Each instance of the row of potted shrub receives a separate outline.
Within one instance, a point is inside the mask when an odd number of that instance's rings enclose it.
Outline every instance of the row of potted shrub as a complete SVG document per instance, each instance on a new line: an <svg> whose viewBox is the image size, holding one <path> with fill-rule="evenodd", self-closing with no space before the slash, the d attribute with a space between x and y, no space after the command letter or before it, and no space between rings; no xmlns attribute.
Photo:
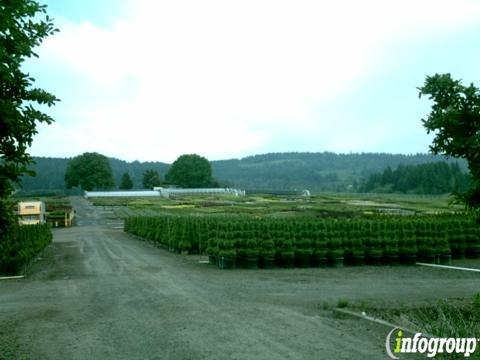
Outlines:
<svg viewBox="0 0 480 360"><path fill-rule="evenodd" d="M370 219L331 219L289 218L283 219L234 216L162 216L158 217L128 217L125 222L125 231L158 243L172 251L208 254L211 261L221 268L237 267L308 266L341 265L379 264L414 263L418 260L448 264L452 256L456 258L480 256L480 229L473 219L464 217L396 218L381 217Z"/></svg>
<svg viewBox="0 0 480 360"><path fill-rule="evenodd" d="M30 225L16 226L14 231L0 240L0 274L5 275L18 275L35 257L41 251L52 241L52 235L50 225L46 224L40 224L36 225Z"/></svg>

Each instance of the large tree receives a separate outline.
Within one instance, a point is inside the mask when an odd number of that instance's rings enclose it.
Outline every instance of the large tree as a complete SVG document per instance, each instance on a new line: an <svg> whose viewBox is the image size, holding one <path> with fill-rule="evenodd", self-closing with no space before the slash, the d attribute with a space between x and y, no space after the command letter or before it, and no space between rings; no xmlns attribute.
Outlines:
<svg viewBox="0 0 480 360"><path fill-rule="evenodd" d="M0 240L10 231L13 221L12 212L7 200L13 189L14 184L19 182L22 175L29 172L27 168L32 159L26 150L32 143L33 137L37 132L38 123L49 124L54 121L51 117L39 110L38 106L53 106L58 99L53 95L39 88L34 87L34 80L31 75L25 72L22 66L26 59L37 56L33 49L40 45L45 38L57 31L46 13L46 7L39 4L35 1L29 0L2 1L0 3Z"/></svg>
<svg viewBox="0 0 480 360"><path fill-rule="evenodd" d="M119 189L125 190L129 190L133 188L133 183L131 178L128 172L125 172L122 176L121 181L119 187Z"/></svg>
<svg viewBox="0 0 480 360"><path fill-rule="evenodd" d="M431 112L426 119L421 119L428 133L433 132L435 136L430 149L435 154L443 154L454 157L466 159L472 178L470 189L458 197L470 207L479 209L480 205L480 91L472 83L468 86L462 85L461 81L452 79L451 74L436 74L432 76L427 76L425 83L419 90L420 96L425 95L434 102Z"/></svg>
<svg viewBox="0 0 480 360"><path fill-rule="evenodd" d="M194 188L211 187L213 183L211 165L207 159L196 154L188 154L184 155L181 155L170 167L165 177L168 182L186 188Z"/></svg>
<svg viewBox="0 0 480 360"><path fill-rule="evenodd" d="M147 169L143 174L143 181L142 181L144 189L152 189L161 185L162 181L160 175L157 170L151 169Z"/></svg>
<svg viewBox="0 0 480 360"><path fill-rule="evenodd" d="M108 158L105 156L94 152L92 153L85 153L71 159L68 164L65 174L65 181L67 188L80 187L84 190L108 190L114 188L114 180L111 167Z"/></svg>

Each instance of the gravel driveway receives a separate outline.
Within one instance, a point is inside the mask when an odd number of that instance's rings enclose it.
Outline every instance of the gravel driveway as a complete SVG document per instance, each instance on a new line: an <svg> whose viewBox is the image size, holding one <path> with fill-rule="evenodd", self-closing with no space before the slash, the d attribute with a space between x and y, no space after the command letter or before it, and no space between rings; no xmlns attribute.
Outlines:
<svg viewBox="0 0 480 360"><path fill-rule="evenodd" d="M113 220L108 220L99 208L94 208L83 198L73 198L72 202L78 212L78 227L54 230L54 240L33 267L30 276L23 280L5 280L0 282L0 359L368 359L385 359L384 343L388 328L353 318L334 316L331 310L325 310L325 303L336 304L337 300L398 302L427 301L444 297L470 297L479 287L479 274L414 267L371 267L332 269L294 269L221 271L201 262L198 256L175 255L125 234Z"/></svg>

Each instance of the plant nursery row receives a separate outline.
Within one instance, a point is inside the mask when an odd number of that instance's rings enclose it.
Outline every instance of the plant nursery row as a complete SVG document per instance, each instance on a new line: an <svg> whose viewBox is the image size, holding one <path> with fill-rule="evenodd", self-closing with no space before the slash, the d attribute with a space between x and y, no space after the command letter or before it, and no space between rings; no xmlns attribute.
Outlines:
<svg viewBox="0 0 480 360"><path fill-rule="evenodd" d="M52 234L50 225L46 224L41 224L37 225L31 225L17 226L12 235L5 238L0 242L0 274L7 275L16 275L20 273L35 257L39 253L52 241Z"/></svg>
<svg viewBox="0 0 480 360"><path fill-rule="evenodd" d="M128 217L125 222L125 231L158 244L174 252L195 253L207 254L211 262L222 268L243 267L250 268L278 266L282 267L333 266L370 264L374 265L387 264L413 264L417 261L433 262L447 264L454 258L480 257L480 227L472 218L464 216L412 217L383 217L364 219L333 219L289 218L283 219L234 216L176 216L166 215L157 217Z"/></svg>

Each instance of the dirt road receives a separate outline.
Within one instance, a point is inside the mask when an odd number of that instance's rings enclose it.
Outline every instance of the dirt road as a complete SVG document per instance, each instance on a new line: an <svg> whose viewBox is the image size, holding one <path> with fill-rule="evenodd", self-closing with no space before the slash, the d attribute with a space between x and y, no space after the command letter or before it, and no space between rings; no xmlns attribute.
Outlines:
<svg viewBox="0 0 480 360"><path fill-rule="evenodd" d="M54 230L54 240L34 266L28 279L0 281L0 359L328 359L385 359L384 343L388 328L347 317L335 317L330 310L322 310L325 302L335 303L340 297L351 300L374 299L385 301L421 301L446 297L471 296L478 288L478 274L411 267L406 268L370 267L337 269L247 270L221 271L208 264L201 264L198 257L171 254L123 233L114 221L106 219L101 210L90 206L85 199L77 198L73 200L78 215L78 227Z"/></svg>

